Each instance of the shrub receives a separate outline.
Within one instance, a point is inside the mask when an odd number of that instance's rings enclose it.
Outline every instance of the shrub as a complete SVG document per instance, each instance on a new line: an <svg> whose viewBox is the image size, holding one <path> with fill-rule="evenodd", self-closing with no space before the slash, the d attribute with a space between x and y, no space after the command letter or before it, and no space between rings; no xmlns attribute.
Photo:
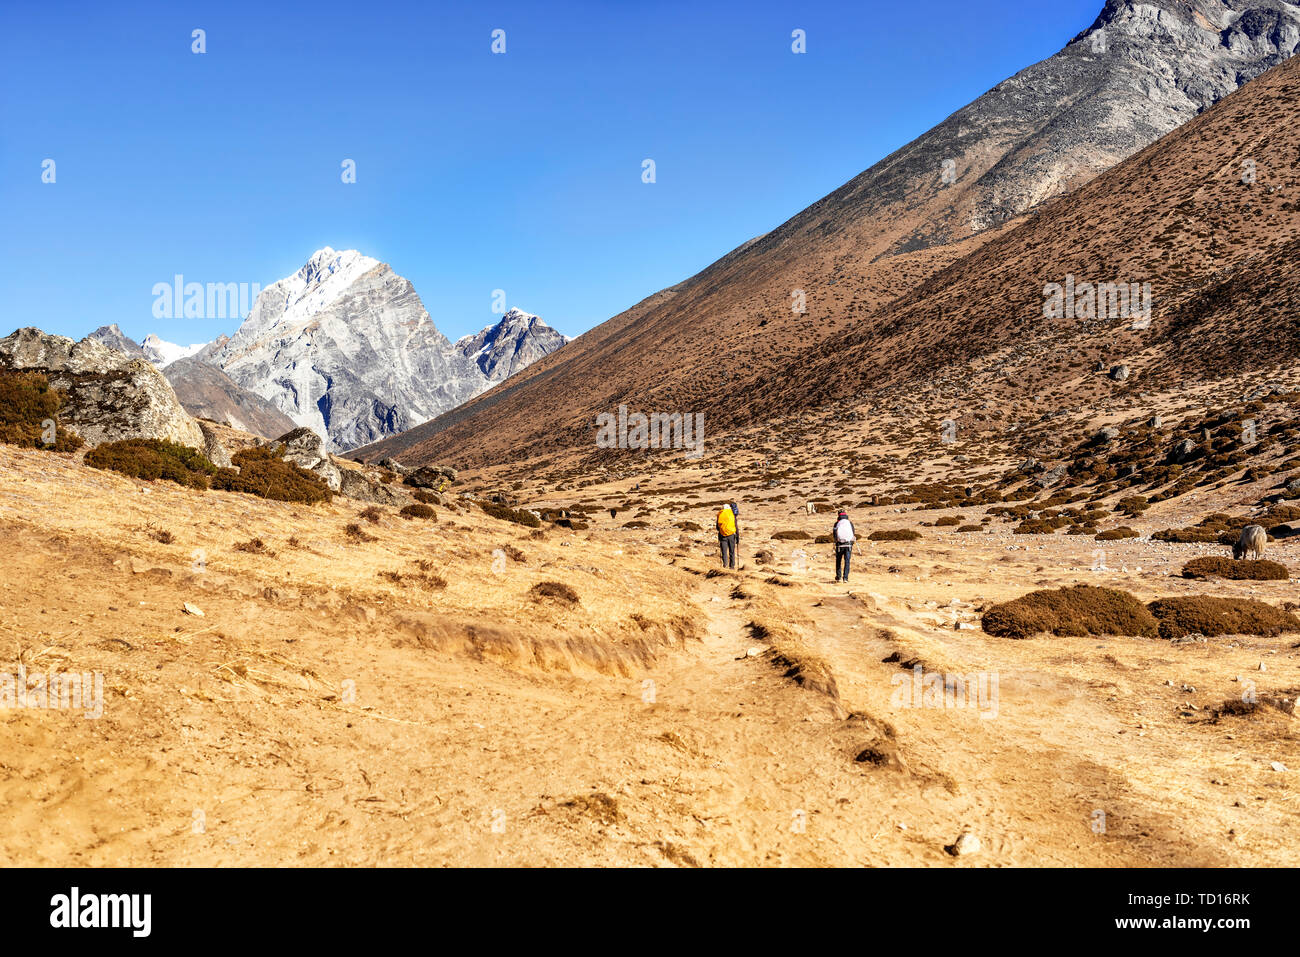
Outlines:
<svg viewBox="0 0 1300 957"><path fill-rule="evenodd" d="M416 501L423 504L431 505L439 503L439 496L434 493L423 490L417 490L412 494Z"/></svg>
<svg viewBox="0 0 1300 957"><path fill-rule="evenodd" d="M1173 543L1219 543L1222 537L1229 536L1235 541L1247 521L1243 518L1235 518L1223 513L1215 513L1208 516L1195 526L1181 529L1167 529L1155 532L1152 537L1154 540Z"/></svg>
<svg viewBox="0 0 1300 957"><path fill-rule="evenodd" d="M376 540L375 536L372 536L363 531L360 525L353 523L346 525L344 531L346 536L353 541L362 542L368 542Z"/></svg>
<svg viewBox="0 0 1300 957"><path fill-rule="evenodd" d="M993 606L983 616L983 628L988 633L1005 637L1020 639L1044 632L1060 636L1119 635L1155 637L1158 631L1158 623L1149 610L1136 598L1127 592L1085 585L1079 585L1055 590L1036 591L1012 601Z"/></svg>
<svg viewBox="0 0 1300 957"><path fill-rule="evenodd" d="M960 526L956 531L960 533L968 533L983 531L983 526L979 525L968 524Z"/></svg>
<svg viewBox="0 0 1300 957"><path fill-rule="evenodd" d="M80 448L84 443L76 434L57 425L57 414L63 403L63 394L49 387L48 378L41 373L0 371L0 443L68 452ZM51 445L43 440L46 421L55 421L55 440Z"/></svg>
<svg viewBox="0 0 1300 957"><path fill-rule="evenodd" d="M270 557L274 557L275 553L269 550L261 538L253 538L247 542L239 543L234 546L234 550Z"/></svg>
<svg viewBox="0 0 1300 957"><path fill-rule="evenodd" d="M871 533L868 537L869 541L890 542L903 542L916 541L922 538L921 534L913 529L895 529L893 530L879 530Z"/></svg>
<svg viewBox="0 0 1300 957"><path fill-rule="evenodd" d="M801 541L808 540L812 538L809 534L801 530L787 530L774 533L772 536L772 540L791 541Z"/></svg>
<svg viewBox="0 0 1300 957"><path fill-rule="evenodd" d="M1116 528L1100 532L1094 537L1098 541L1111 541L1138 538L1140 534L1135 530L1126 526Z"/></svg>
<svg viewBox="0 0 1300 957"><path fill-rule="evenodd" d="M1209 637L1221 635L1248 635L1269 637L1284 633L1300 631L1300 620L1290 613L1253 599L1219 598L1198 596L1159 599L1147 606L1159 622L1159 636L1168 639L1182 638L1190 634L1200 634Z"/></svg>
<svg viewBox="0 0 1300 957"><path fill-rule="evenodd" d="M821 545L828 544L832 544L833 540L832 536L828 534L815 536L814 544Z"/></svg>
<svg viewBox="0 0 1300 957"><path fill-rule="evenodd" d="M1121 499L1116 505L1115 510L1124 514L1131 518L1135 518L1150 507L1151 502L1144 496L1131 496Z"/></svg>
<svg viewBox="0 0 1300 957"><path fill-rule="evenodd" d="M188 487L208 489L219 470L203 454L194 449L163 440L149 439L128 439L101 444L87 453L84 463L95 468L115 471L128 476L148 480L166 479Z"/></svg>
<svg viewBox="0 0 1300 957"><path fill-rule="evenodd" d="M934 523L936 527L951 527L960 526L962 519L959 517L946 517L940 518Z"/></svg>
<svg viewBox="0 0 1300 957"><path fill-rule="evenodd" d="M530 589L529 594L535 601L543 601L548 600L567 605L575 605L580 603L579 596L571 587L564 583L552 581L544 581L536 584Z"/></svg>
<svg viewBox="0 0 1300 957"><path fill-rule="evenodd" d="M1218 578L1228 580L1250 580L1255 581L1278 580L1289 580L1290 576L1288 568L1280 563L1266 560L1250 561L1238 561L1223 557L1204 557L1192 560L1185 565L1182 571L1182 577L1190 579L1201 579Z"/></svg>
<svg viewBox="0 0 1300 957"><path fill-rule="evenodd" d="M489 502L483 502L479 505L485 513L492 517L511 522L532 528L537 528L541 527L541 521L536 515L524 510L516 510L501 504Z"/></svg>
<svg viewBox="0 0 1300 957"><path fill-rule="evenodd" d="M243 493L278 501L310 503L330 500L332 493L327 484L316 475L282 458L283 447L271 448L263 446L243 449L233 454L232 463L239 469L225 468L218 470L212 484L214 488Z"/></svg>
<svg viewBox="0 0 1300 957"><path fill-rule="evenodd" d="M401 516L409 520L418 519L435 519L436 515L435 510L426 504L420 503L415 503L406 506L401 509L399 513Z"/></svg>
<svg viewBox="0 0 1300 957"><path fill-rule="evenodd" d="M376 506L372 505L358 513L358 517L364 519L373 524L377 524L380 520L382 514Z"/></svg>

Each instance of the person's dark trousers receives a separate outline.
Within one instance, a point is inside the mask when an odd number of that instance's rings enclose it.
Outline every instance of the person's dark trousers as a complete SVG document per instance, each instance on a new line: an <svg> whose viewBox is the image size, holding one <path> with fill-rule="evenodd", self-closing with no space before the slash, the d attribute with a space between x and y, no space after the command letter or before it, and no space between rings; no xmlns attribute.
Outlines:
<svg viewBox="0 0 1300 957"><path fill-rule="evenodd" d="M732 569L736 568L736 556L738 540L738 534L734 534L729 536L719 536L719 542L721 553L723 566Z"/></svg>
<svg viewBox="0 0 1300 957"><path fill-rule="evenodd" d="M836 581L848 581L850 566L850 562L852 551L852 545L846 546L836 546L835 550L836 570Z"/></svg>

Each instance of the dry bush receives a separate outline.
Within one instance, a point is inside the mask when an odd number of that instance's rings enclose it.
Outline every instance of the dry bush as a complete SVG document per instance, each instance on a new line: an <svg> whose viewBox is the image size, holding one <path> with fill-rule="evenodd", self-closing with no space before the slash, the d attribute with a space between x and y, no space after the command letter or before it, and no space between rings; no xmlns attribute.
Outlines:
<svg viewBox="0 0 1300 957"><path fill-rule="evenodd" d="M115 471L128 476L148 480L166 479L190 488L208 489L219 470L203 454L194 449L163 440L149 439L129 439L101 444L86 454L85 464L96 468Z"/></svg>
<svg viewBox="0 0 1300 957"><path fill-rule="evenodd" d="M358 513L358 517L362 518L373 524L377 524L383 515L376 506L372 505Z"/></svg>
<svg viewBox="0 0 1300 957"><path fill-rule="evenodd" d="M950 516L940 518L934 522L935 527L953 527L960 526L962 522L962 516Z"/></svg>
<svg viewBox="0 0 1300 957"><path fill-rule="evenodd" d="M412 494L417 502L429 505L440 504L440 496L434 493L424 490L417 490Z"/></svg>
<svg viewBox="0 0 1300 957"><path fill-rule="evenodd" d="M1246 518L1235 518L1223 513L1215 513L1208 516L1195 526L1179 529L1164 529L1153 534L1153 540L1174 543L1223 543L1229 536L1234 542L1247 522Z"/></svg>
<svg viewBox="0 0 1300 957"><path fill-rule="evenodd" d="M800 530L788 530L776 532L771 536L773 540L788 541L798 541L809 540L812 536L805 532Z"/></svg>
<svg viewBox="0 0 1300 957"><path fill-rule="evenodd" d="M436 514L434 509L428 505L421 503L415 503L403 507L399 513L403 518L410 520L419 518L432 520L436 518Z"/></svg>
<svg viewBox="0 0 1300 957"><path fill-rule="evenodd" d="M960 526L957 530L958 533L968 533L983 531L983 526L979 525L968 524Z"/></svg>
<svg viewBox="0 0 1300 957"><path fill-rule="evenodd" d="M232 464L238 468L225 468L218 470L212 484L214 488L254 495L276 501L311 503L329 501L333 494L327 484L316 475L282 458L283 448L251 447L236 452L232 457Z"/></svg>
<svg viewBox="0 0 1300 957"><path fill-rule="evenodd" d="M274 552L269 550L263 540L259 538L254 538L248 541L234 545L235 550L252 554L274 557Z"/></svg>
<svg viewBox="0 0 1300 957"><path fill-rule="evenodd" d="M74 451L84 444L80 437L68 430L57 425L57 414L63 403L63 393L49 387L48 379L44 374L28 372L0 371L0 443L54 450L60 452ZM44 424L47 420L56 422L53 445L43 442Z"/></svg>
<svg viewBox="0 0 1300 957"><path fill-rule="evenodd" d="M346 525L344 531L346 536L350 539L357 542L370 542L376 540L375 536L372 536L363 531L360 525L353 523Z"/></svg>
<svg viewBox="0 0 1300 957"><path fill-rule="evenodd" d="M892 530L880 530L873 532L868 536L868 540L880 542L907 542L920 540L922 537L920 533L913 529L894 529Z"/></svg>
<svg viewBox="0 0 1300 957"><path fill-rule="evenodd" d="M580 603L579 597L572 587L564 583L553 581L544 581L536 584L530 589L529 594L534 601L552 601L564 605L576 605Z"/></svg>
<svg viewBox="0 0 1300 957"><path fill-rule="evenodd" d="M499 547L508 557L512 561L522 564L526 563L526 558L525 553L513 545L508 544L504 544Z"/></svg>
<svg viewBox="0 0 1300 957"><path fill-rule="evenodd" d="M1123 591L1084 585L1052 590L1036 591L1009 602L995 605L984 613L982 625L987 633L1020 640L1042 632L1061 636L1120 635L1154 638L1158 632L1158 623L1149 610L1133 595Z"/></svg>
<svg viewBox="0 0 1300 957"><path fill-rule="evenodd" d="M1112 529L1098 533L1094 538L1098 541L1112 541L1137 538L1141 535L1135 530L1127 526L1123 526L1118 528Z"/></svg>
<svg viewBox="0 0 1300 957"><path fill-rule="evenodd" d="M1288 568L1280 563L1266 560L1250 561L1240 561L1222 557L1204 557L1192 560L1185 565L1182 571L1182 577L1190 579L1201 579L1218 578L1228 580L1249 580L1256 581L1279 580L1289 580L1290 576Z"/></svg>
<svg viewBox="0 0 1300 957"><path fill-rule="evenodd" d="M524 510L516 510L501 504L489 502L483 502L479 505L485 513L492 517L537 529L541 526L541 521L536 515Z"/></svg>
<svg viewBox="0 0 1300 957"><path fill-rule="evenodd" d="M1300 631L1300 620L1291 613L1253 599L1189 596L1159 599L1149 604L1148 608L1159 622L1159 634L1161 638L1176 639L1195 634L1211 637L1221 635L1248 635L1269 637L1284 633Z"/></svg>

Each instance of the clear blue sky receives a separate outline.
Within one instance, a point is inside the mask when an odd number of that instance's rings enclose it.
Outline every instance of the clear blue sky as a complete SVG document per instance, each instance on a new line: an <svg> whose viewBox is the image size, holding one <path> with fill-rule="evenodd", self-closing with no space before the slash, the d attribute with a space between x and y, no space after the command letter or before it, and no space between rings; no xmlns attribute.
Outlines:
<svg viewBox="0 0 1300 957"><path fill-rule="evenodd" d="M5 2L0 9L0 272L4 292L0 336L25 324L76 337L114 321L136 339L151 331L185 344L234 330L237 320L154 320L152 287L180 272L188 281L269 283L296 271L318 247L358 248L411 279L438 327L452 339L493 322L492 290L569 334L582 332L787 219L1011 74L1053 53L1095 19L1103 0L930 0L926 2L718 2L714 0L481 3L410 2L214 3ZM807 33L807 54L791 53L791 31ZM491 54L491 33L506 30L506 54ZM357 183L341 183L343 160L356 160ZM190 52L195 28L206 30L206 54ZM656 161L657 183L640 181L645 158ZM42 161L55 160L56 183L41 183Z"/></svg>

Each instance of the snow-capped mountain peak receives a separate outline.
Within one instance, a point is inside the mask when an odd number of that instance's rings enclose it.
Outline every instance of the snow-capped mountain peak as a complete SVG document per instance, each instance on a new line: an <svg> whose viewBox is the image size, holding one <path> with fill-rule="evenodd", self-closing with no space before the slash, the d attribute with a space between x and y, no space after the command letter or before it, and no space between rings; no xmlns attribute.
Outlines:
<svg viewBox="0 0 1300 957"><path fill-rule="evenodd" d="M411 283L384 264L355 250L338 251L328 246L315 252L299 271L263 289L246 320L229 340L218 340L200 357L219 366L238 384L270 401L294 421L326 435L334 448L352 448L409 428L453 408L568 341L536 317L515 308L483 332L453 345L435 326Z"/></svg>
<svg viewBox="0 0 1300 957"><path fill-rule="evenodd" d="M206 344L202 343L183 346L163 340L154 333L147 334L139 345L149 362L160 368L164 367L179 359L191 356L203 349Z"/></svg>

